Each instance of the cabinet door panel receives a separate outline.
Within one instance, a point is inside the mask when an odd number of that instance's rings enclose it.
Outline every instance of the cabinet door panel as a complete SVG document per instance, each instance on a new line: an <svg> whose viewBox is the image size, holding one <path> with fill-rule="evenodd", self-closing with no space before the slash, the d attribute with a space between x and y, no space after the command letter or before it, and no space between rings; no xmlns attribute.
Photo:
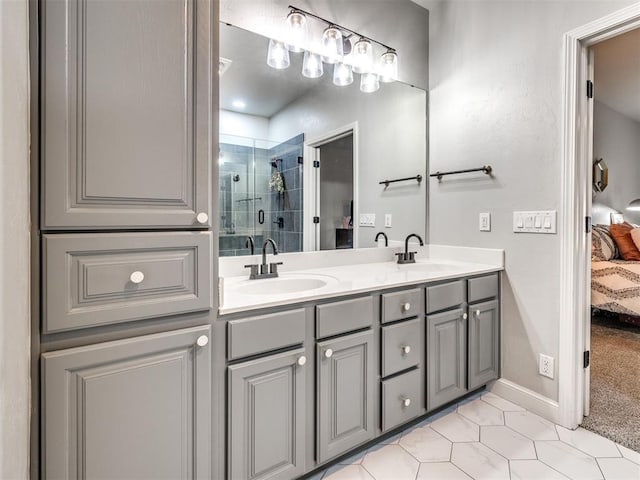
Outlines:
<svg viewBox="0 0 640 480"><path fill-rule="evenodd" d="M466 321L463 317L464 310L460 309L451 311L427 317L428 353L428 409L431 410L452 400L462 395L467 391L466 386Z"/></svg>
<svg viewBox="0 0 640 480"><path fill-rule="evenodd" d="M373 334L370 330L333 340L317 343L317 362L318 367L317 382L317 451L318 462L323 462L353 447L374 437L373 384L375 380Z"/></svg>
<svg viewBox="0 0 640 480"><path fill-rule="evenodd" d="M229 416L229 479L289 479L301 475L304 471L305 436L304 431L305 399L304 391L305 381L305 367L298 365L297 361L304 352L303 348L294 351L236 365L229 366L229 400L228 404Z"/></svg>
<svg viewBox="0 0 640 480"><path fill-rule="evenodd" d="M211 437L210 413L211 397L211 360L210 343L204 347L196 346L199 336L211 334L208 326L47 353L42 355L43 387L43 477L60 479L91 478L204 478L210 477Z"/></svg>
<svg viewBox="0 0 640 480"><path fill-rule="evenodd" d="M499 305L497 300L469 305L469 361L468 365L469 377L469 390L473 389L483 385L490 381L499 378L499 356L500 340Z"/></svg>
<svg viewBox="0 0 640 480"><path fill-rule="evenodd" d="M210 16L211 2L190 0L138 0L133 2L97 0L52 0L43 2L42 126L44 183L43 206L45 228L208 226L210 222L196 223L196 213L209 213L210 192L211 126L211 63Z"/></svg>

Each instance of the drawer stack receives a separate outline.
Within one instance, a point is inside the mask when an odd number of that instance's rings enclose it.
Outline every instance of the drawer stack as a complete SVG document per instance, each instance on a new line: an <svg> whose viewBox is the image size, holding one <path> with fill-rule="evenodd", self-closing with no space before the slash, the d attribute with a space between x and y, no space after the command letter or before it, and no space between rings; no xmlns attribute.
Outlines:
<svg viewBox="0 0 640 480"><path fill-rule="evenodd" d="M419 288L383 294L381 300L381 396L382 404L381 427L383 432L407 422L425 412L424 399L424 311L423 290Z"/></svg>

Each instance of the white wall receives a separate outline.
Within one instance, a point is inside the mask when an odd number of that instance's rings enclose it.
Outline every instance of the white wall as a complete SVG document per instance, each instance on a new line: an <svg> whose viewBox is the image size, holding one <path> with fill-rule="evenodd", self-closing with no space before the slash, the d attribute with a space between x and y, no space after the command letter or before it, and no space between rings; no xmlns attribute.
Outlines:
<svg viewBox="0 0 640 480"><path fill-rule="evenodd" d="M27 0L0 1L0 100L0 479L28 479L29 453L30 360L29 259L29 93Z"/></svg>
<svg viewBox="0 0 640 480"><path fill-rule="evenodd" d="M259 140L268 140L269 119L263 117L224 110L220 110L219 115L220 122L219 125L219 135L227 135L236 136Z"/></svg>
<svg viewBox="0 0 640 480"><path fill-rule="evenodd" d="M624 214L626 220L636 224L640 223L640 212L626 211L626 207L631 200L640 198L640 123L615 111L603 103L596 101L594 105L594 158L603 158L609 169L609 183L604 192L598 193L593 200L594 206L594 214L608 207ZM608 217L602 218L593 214L594 223L609 223Z"/></svg>
<svg viewBox="0 0 640 480"><path fill-rule="evenodd" d="M513 210L560 209L560 195L562 115L562 33L634 3L630 1L493 1L489 0L436 2L421 0L430 9L430 171L493 165L495 175L494 180L478 174L445 179L441 184L431 180L429 203L429 227L431 243L506 249L506 270L503 287L502 377L555 401L558 397L558 381L537 375L537 354L545 353L557 358L559 322L569 320L559 318L559 273L560 235L512 234ZM479 212L492 212L492 233L478 232Z"/></svg>

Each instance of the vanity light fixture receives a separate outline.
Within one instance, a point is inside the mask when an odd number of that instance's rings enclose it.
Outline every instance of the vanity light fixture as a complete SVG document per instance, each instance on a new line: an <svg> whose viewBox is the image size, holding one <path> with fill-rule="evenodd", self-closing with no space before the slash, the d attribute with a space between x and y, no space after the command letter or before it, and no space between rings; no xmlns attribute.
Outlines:
<svg viewBox="0 0 640 480"><path fill-rule="evenodd" d="M297 53L304 52L302 75L308 78L317 78L323 75L323 62L334 66L333 73L333 83L338 86L346 86L354 83L353 73L360 74L360 91L367 93L376 92L380 87L380 82L389 83L398 79L398 54L394 48L304 10L289 5L290 11L286 18L286 37L283 41L270 39L267 62L269 66L278 69L287 68L290 64L289 52ZM314 40L308 37L310 31L320 31L310 27L309 18L326 24L321 39ZM374 59L376 55L380 55L377 66ZM383 48L381 55L374 50Z"/></svg>
<svg viewBox="0 0 640 480"><path fill-rule="evenodd" d="M380 67L379 72L380 80L385 83L390 83L396 80L398 75L398 59L397 54L394 50L389 50L381 56L380 63Z"/></svg>
<svg viewBox="0 0 640 480"><path fill-rule="evenodd" d="M307 78L320 78L323 74L323 63L319 54L313 53L309 51L305 51L304 55L303 64L302 75Z"/></svg>
<svg viewBox="0 0 640 480"><path fill-rule="evenodd" d="M365 38L360 38L355 44L353 48L353 72L355 73L362 74L371 73L373 69L374 60L373 47L370 41Z"/></svg>
<svg viewBox="0 0 640 480"><path fill-rule="evenodd" d="M633 200L628 204L628 205L626 209L630 211L640 211L640 198L637 199Z"/></svg>
<svg viewBox="0 0 640 480"><path fill-rule="evenodd" d="M372 93L377 91L380 87L378 75L374 73L361 74L360 89L363 93Z"/></svg>
<svg viewBox="0 0 640 480"><path fill-rule="evenodd" d="M347 86L353 83L353 74L352 67L344 62L339 62L334 65L333 80L334 85L339 86Z"/></svg>
<svg viewBox="0 0 640 480"><path fill-rule="evenodd" d="M286 45L288 50L291 52L298 53L303 52L306 46L308 29L306 16L302 13L293 9L287 17L286 21L287 25L287 31L288 37Z"/></svg>
<svg viewBox="0 0 640 480"><path fill-rule="evenodd" d="M290 58L288 50L283 42L272 39L270 39L269 43L267 60L267 64L271 67L275 69L286 69L290 64Z"/></svg>

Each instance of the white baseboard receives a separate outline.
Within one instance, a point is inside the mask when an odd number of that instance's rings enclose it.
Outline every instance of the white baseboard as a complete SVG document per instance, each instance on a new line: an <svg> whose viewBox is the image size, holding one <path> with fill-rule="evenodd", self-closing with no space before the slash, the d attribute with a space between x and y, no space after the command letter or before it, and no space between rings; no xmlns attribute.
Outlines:
<svg viewBox="0 0 640 480"><path fill-rule="evenodd" d="M499 379L493 385L488 388L491 392L524 408L556 424L561 424L560 411L558 402L557 402L508 380L504 379Z"/></svg>

